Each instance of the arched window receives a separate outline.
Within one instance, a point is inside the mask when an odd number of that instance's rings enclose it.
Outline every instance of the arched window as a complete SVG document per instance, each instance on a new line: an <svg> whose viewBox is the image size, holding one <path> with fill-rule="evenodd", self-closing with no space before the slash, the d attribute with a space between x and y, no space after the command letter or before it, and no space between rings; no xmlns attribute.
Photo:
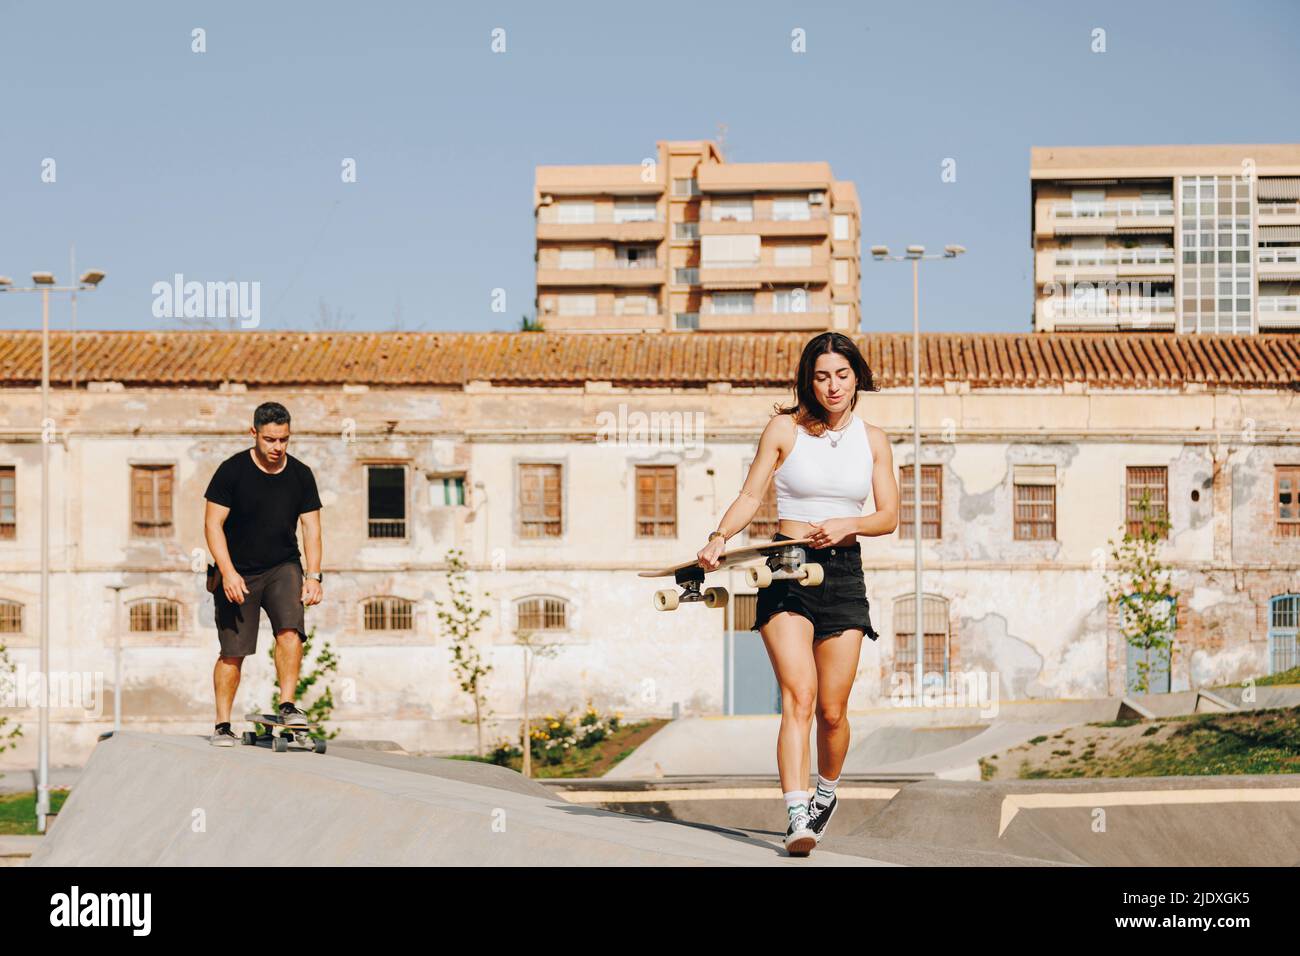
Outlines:
<svg viewBox="0 0 1300 956"><path fill-rule="evenodd" d="M530 596L516 602L516 629L522 631L553 630L564 630L568 628L568 603L562 598L547 596Z"/></svg>
<svg viewBox="0 0 1300 956"><path fill-rule="evenodd" d="M940 596L925 594L922 600L922 624L924 636L923 665L923 686L934 684L943 687L950 669L949 641L949 602ZM893 615L894 629L894 674L906 674L909 681L914 677L916 660L915 615L915 594L895 598Z"/></svg>
<svg viewBox="0 0 1300 956"><path fill-rule="evenodd" d="M399 597L384 596L367 599L363 604L364 629L368 631L408 631L413 629L413 602Z"/></svg>
<svg viewBox="0 0 1300 956"><path fill-rule="evenodd" d="M1297 635L1300 630L1300 594L1285 594L1275 596L1270 599L1269 628L1270 674L1275 674L1300 666L1300 658Z"/></svg>
<svg viewBox="0 0 1300 956"><path fill-rule="evenodd" d="M180 603L175 601L159 598L149 598L133 602L128 606L129 614L129 630L134 633L174 632L179 630Z"/></svg>
<svg viewBox="0 0 1300 956"><path fill-rule="evenodd" d="M5 600L0 600L0 634L7 633L22 633L23 627L23 605L17 602Z"/></svg>

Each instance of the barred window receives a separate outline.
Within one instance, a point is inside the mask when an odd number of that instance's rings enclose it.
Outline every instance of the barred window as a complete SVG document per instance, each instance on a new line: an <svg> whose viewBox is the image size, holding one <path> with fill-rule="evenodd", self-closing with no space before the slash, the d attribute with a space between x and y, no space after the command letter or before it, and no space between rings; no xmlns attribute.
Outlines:
<svg viewBox="0 0 1300 956"><path fill-rule="evenodd" d="M407 631L413 629L413 602L399 597L386 596L367 599L363 604L364 622L364 629L368 631Z"/></svg>
<svg viewBox="0 0 1300 956"><path fill-rule="evenodd" d="M406 520L406 468L402 465L368 465L367 470L368 517L368 537L372 539L398 539L407 537Z"/></svg>
<svg viewBox="0 0 1300 956"><path fill-rule="evenodd" d="M1056 533L1055 465L1015 465L1014 470L1014 540L1055 540Z"/></svg>
<svg viewBox="0 0 1300 956"><path fill-rule="evenodd" d="M555 630L567 630L567 602L561 598L542 596L536 596L523 599L516 603L517 616L516 629L520 631Z"/></svg>
<svg viewBox="0 0 1300 956"><path fill-rule="evenodd" d="M1148 508L1145 524L1162 538L1168 538L1168 529L1155 523L1168 517L1167 467L1162 466L1129 466L1126 471L1126 520L1128 533L1135 536L1142 534L1144 523L1141 516L1141 504L1144 494L1147 498Z"/></svg>
<svg viewBox="0 0 1300 956"><path fill-rule="evenodd" d="M21 633L23 629L23 605L13 601L0 600L0 633Z"/></svg>
<svg viewBox="0 0 1300 956"><path fill-rule="evenodd" d="M924 632L923 682L946 679L950 669L949 648L948 602L941 597L923 594L922 613L922 625ZM910 595L896 600L894 604L894 673L906 675L909 680L914 677L916 657L915 622L915 595Z"/></svg>
<svg viewBox="0 0 1300 956"><path fill-rule="evenodd" d="M636 466L636 537L676 537L676 466Z"/></svg>
<svg viewBox="0 0 1300 956"><path fill-rule="evenodd" d="M180 606L178 602L165 599L144 599L129 604L129 630L134 633L174 632L179 630L179 614Z"/></svg>
<svg viewBox="0 0 1300 956"><path fill-rule="evenodd" d="M921 518L923 539L941 539L942 535L942 466L937 464L923 464L921 470L921 487L922 507ZM901 465L899 484L900 502L898 531L901 539L911 540L913 536L915 517L913 510L914 476L912 465Z"/></svg>

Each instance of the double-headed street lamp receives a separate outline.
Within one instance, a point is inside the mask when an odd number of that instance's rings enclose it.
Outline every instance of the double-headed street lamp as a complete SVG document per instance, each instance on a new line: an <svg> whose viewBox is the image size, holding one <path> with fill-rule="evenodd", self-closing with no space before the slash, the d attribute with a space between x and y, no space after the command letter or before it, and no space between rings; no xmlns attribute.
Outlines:
<svg viewBox="0 0 1300 956"><path fill-rule="evenodd" d="M923 683L923 640L922 529L920 387L919 288L919 262L923 259L953 259L967 251L963 245L946 245L943 254L926 255L923 245L909 245L904 256L891 256L887 246L875 245L871 247L872 258L878 261L913 261L913 344L912 349L914 444L913 475L913 515L915 594L915 626L914 701L920 706Z"/></svg>
<svg viewBox="0 0 1300 956"><path fill-rule="evenodd" d="M101 270L88 270L75 285L59 286L51 272L33 272L31 287L15 287L9 278L0 276L0 293L39 292L42 296L42 360L41 427L42 460L41 469L41 599L40 622L40 672L42 685L39 714L39 760L36 811L38 832L45 833L49 804L49 576L50 559L49 536L49 450L51 437L46 431L49 414L49 293L54 292L74 292L95 289L106 276ZM120 694L120 687L114 692Z"/></svg>

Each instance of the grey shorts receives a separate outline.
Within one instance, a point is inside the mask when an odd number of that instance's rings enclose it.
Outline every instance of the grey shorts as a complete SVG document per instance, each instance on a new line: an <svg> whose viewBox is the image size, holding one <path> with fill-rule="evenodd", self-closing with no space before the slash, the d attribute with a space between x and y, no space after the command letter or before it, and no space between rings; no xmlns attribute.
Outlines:
<svg viewBox="0 0 1300 956"><path fill-rule="evenodd" d="M298 561L292 560L261 572L242 575L248 591L242 604L233 604L226 598L223 588L214 592L215 618L220 643L221 657L244 657L255 653L261 612L265 608L274 633L289 629L297 630L301 640L306 641L304 608L302 603L303 569Z"/></svg>

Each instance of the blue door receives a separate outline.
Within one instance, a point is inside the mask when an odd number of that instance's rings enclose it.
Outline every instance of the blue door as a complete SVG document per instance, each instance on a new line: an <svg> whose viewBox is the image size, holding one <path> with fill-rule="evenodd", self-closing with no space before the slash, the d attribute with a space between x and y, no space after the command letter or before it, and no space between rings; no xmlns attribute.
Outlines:
<svg viewBox="0 0 1300 956"><path fill-rule="evenodd" d="M725 633L724 650L727 714L774 714L780 712L780 691L766 649L758 632L747 629L753 626L756 595L732 594L730 611L733 616L733 630Z"/></svg>
<svg viewBox="0 0 1300 956"><path fill-rule="evenodd" d="M1166 615L1169 625L1170 646L1160 650L1155 649L1145 650L1135 648L1125 641L1126 661L1126 690L1130 693L1137 693L1140 675L1138 664L1143 661L1148 663L1146 693L1168 693L1171 687L1170 666L1170 658L1174 628L1174 614L1172 601L1166 600ZM1121 613L1123 615L1126 605L1121 605Z"/></svg>

